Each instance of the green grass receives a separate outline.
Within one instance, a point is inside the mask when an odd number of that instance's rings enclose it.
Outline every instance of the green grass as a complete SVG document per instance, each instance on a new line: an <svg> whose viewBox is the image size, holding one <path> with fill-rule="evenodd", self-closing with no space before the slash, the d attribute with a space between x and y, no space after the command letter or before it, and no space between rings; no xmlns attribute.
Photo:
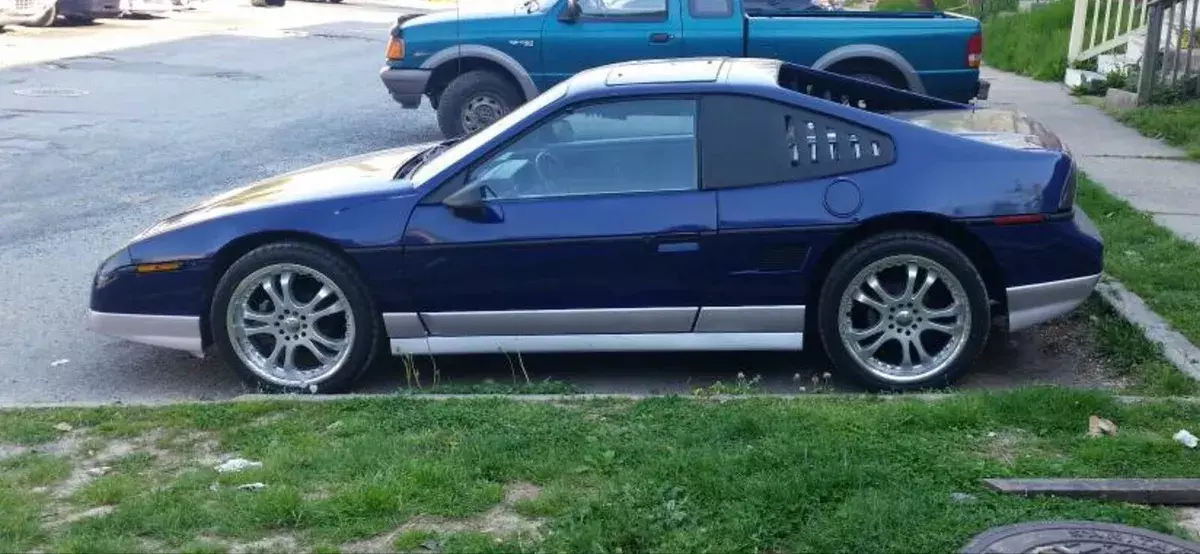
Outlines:
<svg viewBox="0 0 1200 554"><path fill-rule="evenodd" d="M1090 215L1105 239L1105 271L1118 279L1128 288L1143 299L1149 307L1195 344L1200 344L1200 280L1196 277L1200 269L1200 247L1157 225L1149 214L1138 211L1125 201L1110 194L1085 176L1079 184L1077 203Z"/></svg>
<svg viewBox="0 0 1200 554"><path fill-rule="evenodd" d="M1145 106L1119 112L1115 114L1118 120L1127 125L1136 129L1144 135L1155 138L1160 138L1172 145L1184 149L1189 157L1200 161L1200 100L1178 104L1151 106Z"/></svg>
<svg viewBox="0 0 1200 554"><path fill-rule="evenodd" d="M984 60L987 65L1046 81L1062 81L1067 67L1066 54L1074 5L1073 0L1060 0L1028 12L992 18L984 23Z"/></svg>
<svg viewBox="0 0 1200 554"><path fill-rule="evenodd" d="M172 434L203 433L220 443L220 452L262 461L264 468L220 475L177 443L155 459L130 460L80 490L78 498L113 506L112 513L55 526L44 524L41 514L85 509L33 490L36 482L62 486L63 470L5 470L0 495L0 551L224 551L269 537L289 536L305 551L334 551L350 542L384 536L385 545L405 549L434 539L444 552L863 552L868 551L951 552L988 527L1033 519L1065 518L1120 522L1177 533L1170 511L1120 503L1002 496L984 490L978 479L991 476L1200 477L1199 453L1178 446L1170 435L1200 420L1200 406L1166 401L1123 405L1105 393L1037 387L1005 393L970 393L935 402L823 396L793 400L744 399L721 402L676 397L634 401L516 402L502 399L430 400L401 396L321 402L237 403L150 408L0 411L0 430L21 422L31 430L69 420L89 438L107 442L137 429ZM540 535L498 536L486 533L483 516L504 509L508 520L541 521ZM1116 421L1122 431L1115 438L1085 439L1087 417L1094 414ZM541 486L540 495L508 502L504 490L518 482ZM436 522L406 534L386 535L413 521ZM974 503L953 503L954 491L975 495ZM236 484L266 482L262 491L236 490ZM43 458L23 458L15 467L46 465Z"/></svg>
<svg viewBox="0 0 1200 554"><path fill-rule="evenodd" d="M1082 310L1091 321L1091 331L1100 354L1105 358L1107 365L1115 370L1116 376L1128 379L1127 392L1148 395L1175 396L1188 396L1200 393L1200 383L1180 371L1165 358L1158 346L1147 340L1139 329L1127 321L1096 297L1085 304Z"/></svg>

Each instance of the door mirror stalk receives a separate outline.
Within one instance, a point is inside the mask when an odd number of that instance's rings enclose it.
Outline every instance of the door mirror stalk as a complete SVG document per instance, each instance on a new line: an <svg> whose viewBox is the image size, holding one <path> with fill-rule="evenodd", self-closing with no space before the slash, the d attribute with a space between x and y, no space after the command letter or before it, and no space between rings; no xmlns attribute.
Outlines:
<svg viewBox="0 0 1200 554"><path fill-rule="evenodd" d="M577 0L567 0L566 5L560 13L558 19L560 22L569 23L573 23L577 21L582 13L582 9Z"/></svg>

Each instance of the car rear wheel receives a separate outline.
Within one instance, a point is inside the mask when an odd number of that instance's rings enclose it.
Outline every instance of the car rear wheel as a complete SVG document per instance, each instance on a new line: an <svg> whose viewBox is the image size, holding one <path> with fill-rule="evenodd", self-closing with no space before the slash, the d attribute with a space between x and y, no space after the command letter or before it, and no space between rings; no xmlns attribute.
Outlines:
<svg viewBox="0 0 1200 554"><path fill-rule="evenodd" d="M818 322L822 344L837 369L844 371L872 390L907 390L942 387L953 383L981 352L990 331L990 306L984 281L968 257L945 240L925 233L888 233L868 239L851 248L836 261L821 289Z"/></svg>
<svg viewBox="0 0 1200 554"><path fill-rule="evenodd" d="M225 361L246 383L268 392L343 392L370 366L382 343L381 326L370 296L354 269L334 253L306 243L285 242L267 245L251 251L232 264L217 285L210 313L212 336Z"/></svg>
<svg viewBox="0 0 1200 554"><path fill-rule="evenodd" d="M519 93L506 79L492 71L478 70L465 73L454 79L446 88L441 95L438 106L438 125L447 139L475 133L491 124L508 113L520 103Z"/></svg>

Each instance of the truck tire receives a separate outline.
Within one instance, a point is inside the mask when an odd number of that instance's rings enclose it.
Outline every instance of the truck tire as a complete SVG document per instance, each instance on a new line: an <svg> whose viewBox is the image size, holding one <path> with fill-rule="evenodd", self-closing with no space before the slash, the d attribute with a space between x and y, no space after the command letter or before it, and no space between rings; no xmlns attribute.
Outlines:
<svg viewBox="0 0 1200 554"><path fill-rule="evenodd" d="M25 26L36 27L49 27L53 26L57 19L58 14L56 5L53 5L40 17L38 19L25 23Z"/></svg>
<svg viewBox="0 0 1200 554"><path fill-rule="evenodd" d="M438 124L446 138L452 138L477 132L509 113L522 102L520 94L504 77L492 71L484 70L475 70L463 74L454 79L446 88L441 95L438 106Z"/></svg>

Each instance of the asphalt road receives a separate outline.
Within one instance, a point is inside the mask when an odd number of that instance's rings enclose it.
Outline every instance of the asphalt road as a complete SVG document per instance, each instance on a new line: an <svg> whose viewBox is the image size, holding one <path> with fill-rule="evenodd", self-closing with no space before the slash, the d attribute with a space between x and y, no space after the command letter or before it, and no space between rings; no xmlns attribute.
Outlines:
<svg viewBox="0 0 1200 554"><path fill-rule="evenodd" d="M330 159L439 137L432 110L401 110L386 94L376 77L387 29L399 10L382 10L377 6L302 4L293 1L285 8L312 20L327 14L337 22L299 28L300 33L228 32L171 40L88 56L0 68L0 404L82 401L157 401L188 398L224 398L246 392L220 362L93 335L84 328L89 283L97 263L154 220L231 186ZM814 355L729 354L689 355L526 356L523 361L531 379L566 378L591 391L676 391L732 378L737 372L763 375L768 390L790 390L827 370L826 362ZM1076 322L1017 336L992 348L966 385L991 387L1038 380L1063 384L1094 384L1101 373ZM439 359L443 381L525 378L501 356ZM398 363L363 382L362 391L390 391L406 383ZM102 28L47 30L51 37L114 31Z"/></svg>

